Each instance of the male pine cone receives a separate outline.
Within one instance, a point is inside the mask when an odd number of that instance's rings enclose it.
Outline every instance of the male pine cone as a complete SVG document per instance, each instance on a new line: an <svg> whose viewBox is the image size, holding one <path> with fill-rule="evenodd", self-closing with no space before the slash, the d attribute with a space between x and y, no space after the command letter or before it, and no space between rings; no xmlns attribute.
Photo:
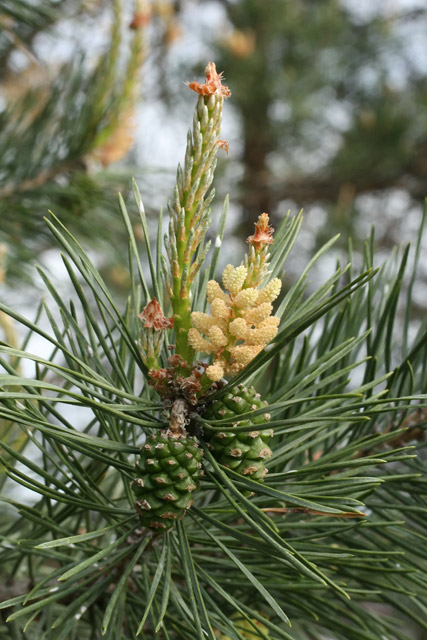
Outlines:
<svg viewBox="0 0 427 640"><path fill-rule="evenodd" d="M205 420L218 420L229 419L233 427L254 426L254 430L244 431L221 430L217 428L214 432L206 430L207 439L215 457L219 463L237 472L254 480L262 481L267 473L265 461L272 457L272 452L267 443L273 434L272 429L259 429L259 427L266 424L270 419L270 414L266 412L240 420L240 416L266 407L268 403L262 400L255 388L238 385L218 400L209 405L203 416Z"/></svg>
<svg viewBox="0 0 427 640"><path fill-rule="evenodd" d="M133 491L137 499L134 505L139 517L142 526L159 531L166 532L172 528L176 520L182 518L193 502L192 493L199 487L202 453L195 438L184 434L178 434L168 431L150 437L142 448L140 457L136 464L137 477L132 484Z"/></svg>

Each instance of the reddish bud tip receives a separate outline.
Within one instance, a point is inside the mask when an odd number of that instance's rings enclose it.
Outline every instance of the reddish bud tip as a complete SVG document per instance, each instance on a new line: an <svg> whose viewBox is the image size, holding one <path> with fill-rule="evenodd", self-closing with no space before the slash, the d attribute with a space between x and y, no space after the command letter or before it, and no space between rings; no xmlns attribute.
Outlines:
<svg viewBox="0 0 427 640"><path fill-rule="evenodd" d="M135 30L145 27L150 23L151 19L151 9L149 5L147 5L144 10L136 11L135 12L129 25L129 28Z"/></svg>
<svg viewBox="0 0 427 640"><path fill-rule="evenodd" d="M205 83L192 82L188 83L188 87L200 95L207 96L215 94L226 98L232 94L228 87L222 84L222 73L218 73L214 62L209 62L205 70Z"/></svg>
<svg viewBox="0 0 427 640"><path fill-rule="evenodd" d="M267 213L263 213L259 216L257 224L255 222L255 232L253 236L248 237L247 242L255 245L260 249L263 245L272 244L273 242L273 237L274 230L269 224L269 217Z"/></svg>

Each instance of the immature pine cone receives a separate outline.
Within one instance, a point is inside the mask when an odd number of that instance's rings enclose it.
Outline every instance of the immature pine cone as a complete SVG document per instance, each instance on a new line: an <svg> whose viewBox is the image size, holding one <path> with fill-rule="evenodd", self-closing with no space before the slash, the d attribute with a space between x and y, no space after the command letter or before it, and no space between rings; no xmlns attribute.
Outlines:
<svg viewBox="0 0 427 640"><path fill-rule="evenodd" d="M215 432L206 430L209 443L218 462L231 469L254 480L262 480L267 473L265 461L272 457L272 452L267 443L273 434L272 429L259 429L260 425L265 425L270 419L270 414L266 412L254 416L249 419L239 420L240 415L266 407L268 403L262 400L253 386L248 388L243 385L238 385L218 400L214 401L207 409L203 416L204 420L215 419L229 419L233 426L246 426L253 425L254 429L250 431L222 431L218 428Z"/></svg>
<svg viewBox="0 0 427 640"><path fill-rule="evenodd" d="M134 506L144 527L165 532L172 528L176 520L182 518L193 502L192 494L199 487L202 453L195 438L184 434L171 434L170 431L151 436L142 448L140 457L136 465L137 477L132 484L133 491L137 499Z"/></svg>

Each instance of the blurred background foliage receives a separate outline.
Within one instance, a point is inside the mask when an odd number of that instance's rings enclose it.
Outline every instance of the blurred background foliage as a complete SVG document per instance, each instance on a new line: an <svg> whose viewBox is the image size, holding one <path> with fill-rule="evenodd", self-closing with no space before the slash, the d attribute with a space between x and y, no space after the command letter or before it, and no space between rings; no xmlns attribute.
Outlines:
<svg viewBox="0 0 427 640"><path fill-rule="evenodd" d="M386 247L417 228L423 199L427 193L427 131L426 36L427 8L422 0L367 1L339 0L174 0L1 0L0 13L0 240L7 248L6 270L8 283L28 277L28 265L50 245L42 218L50 208L75 232L87 237L113 280L126 287L119 267L126 251L117 214L116 191L128 192L130 175L135 175L153 217L171 195L178 151L182 148L191 96L182 90L182 79L199 78L208 59L223 70L233 95L226 117L225 134L230 142L230 155L222 164L221 196L231 190L237 236L262 211L269 211L276 220L288 209L304 207L308 218L306 248L310 251L333 232L342 230L344 245L348 236L365 237L367 223L378 222L380 239Z"/></svg>
<svg viewBox="0 0 427 640"><path fill-rule="evenodd" d="M103 4L66 1L18 2L13 1L0 4L0 57L2 64L0 72L0 89L3 105L0 115L0 208L2 241L8 247L7 278L26 276L26 265L48 243L42 218L49 209L53 209L72 226L93 240L94 246L119 232L114 210L119 181L106 178L102 170L126 155L133 141L133 109L139 94L140 69L144 58L144 29L149 19L148 9L143 2L135 1L133 19L125 24L124 8L119 0L109 3L110 21L107 30L100 21L100 31L106 41L97 45L98 35L95 30L93 38L79 44L81 21L96 30L98 20L102 19ZM66 34L71 30L74 34L67 39Z"/></svg>
<svg viewBox="0 0 427 640"><path fill-rule="evenodd" d="M359 194L394 188L405 188L414 200L423 200L427 191L426 103L427 97L425 69L415 54L408 49L401 27L418 29L421 20L426 27L426 9L406 9L403 2L359 3L359 9L351 10L350 3L335 0L288 2L276 0L266 3L256 0L241 0L227 3L227 14L233 28L229 36L220 43L221 61L234 90L234 103L242 119L244 176L241 200L253 217L259 209L274 210L280 201L288 199L301 206L317 202L331 207L344 206L351 226L351 204ZM362 4L383 9L367 15Z"/></svg>
<svg viewBox="0 0 427 640"><path fill-rule="evenodd" d="M136 163L131 144L144 145L144 129L158 123L135 121L135 108L142 102L164 101L173 120L177 103L181 107L182 79L200 75L207 59L215 58L233 92L232 108L242 145L230 155L228 173L240 176L237 195L246 218L253 219L263 210L275 212L283 201L305 206L317 203L325 207L343 229L351 229L359 195L402 189L417 203L427 194L427 97L424 38L427 14L424 2L397 0L390 2L353 2L342 0L273 0L185 1L159 0L136 2L114 0L3 0L0 4L0 49L1 141L0 182L2 233L5 242L36 233L35 225L48 206L80 223L83 214L90 214L91 224L113 222L115 202L107 216L110 178L100 168ZM144 93L140 73L143 61L147 57L145 86L149 90Z"/></svg>

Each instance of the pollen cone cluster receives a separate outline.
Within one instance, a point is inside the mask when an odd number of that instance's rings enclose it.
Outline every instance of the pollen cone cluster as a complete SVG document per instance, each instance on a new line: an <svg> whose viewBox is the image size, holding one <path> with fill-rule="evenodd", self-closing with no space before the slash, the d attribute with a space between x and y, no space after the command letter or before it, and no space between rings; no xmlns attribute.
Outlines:
<svg viewBox="0 0 427 640"><path fill-rule="evenodd" d="M246 264L235 267L227 264L223 273L223 285L228 292L224 291L215 280L208 281L207 295L211 313L192 312L192 327L189 332L189 342L195 351L214 354L213 362L205 371L211 381L218 381L226 374L235 375L253 359L276 335L280 319L272 315L272 303L280 293L281 283L276 277L263 288L243 287L248 271Z"/></svg>
<svg viewBox="0 0 427 640"><path fill-rule="evenodd" d="M175 434L168 431L150 437L142 448L140 457L136 465L137 477L131 485L136 498L135 507L142 526L155 530L165 532L172 528L176 520L182 518L193 502L193 493L198 487L201 474L201 466L202 453L195 438L185 434Z"/></svg>
<svg viewBox="0 0 427 640"><path fill-rule="evenodd" d="M220 420L229 419L233 427L240 427L253 425L253 430L241 431L221 430L219 426L215 432L206 430L206 434L214 455L219 463L231 469L254 480L262 480L268 472L264 464L272 455L272 451L267 444L273 434L272 430L263 428L270 419L270 413L264 412L241 420L239 416L267 407L268 403L262 400L254 387L247 387L240 385L232 388L231 392L226 394L218 400L214 401L207 409L203 416L205 420Z"/></svg>
<svg viewBox="0 0 427 640"><path fill-rule="evenodd" d="M249 363L277 334L280 319L272 315L273 310L272 303L279 295L282 283L278 278L274 278L262 287L261 284L268 274L268 246L272 241L272 229L268 224L268 214L262 214L256 224L256 233L248 239L250 246L249 253L245 260L245 264L235 267L229 264L224 269L222 279L224 290L214 279L207 283L207 297L210 307L210 313L196 312L191 313L192 327L189 331L188 338L190 344L195 351L213 355L213 362L205 371L211 381L218 381L226 374L235 375Z"/></svg>

